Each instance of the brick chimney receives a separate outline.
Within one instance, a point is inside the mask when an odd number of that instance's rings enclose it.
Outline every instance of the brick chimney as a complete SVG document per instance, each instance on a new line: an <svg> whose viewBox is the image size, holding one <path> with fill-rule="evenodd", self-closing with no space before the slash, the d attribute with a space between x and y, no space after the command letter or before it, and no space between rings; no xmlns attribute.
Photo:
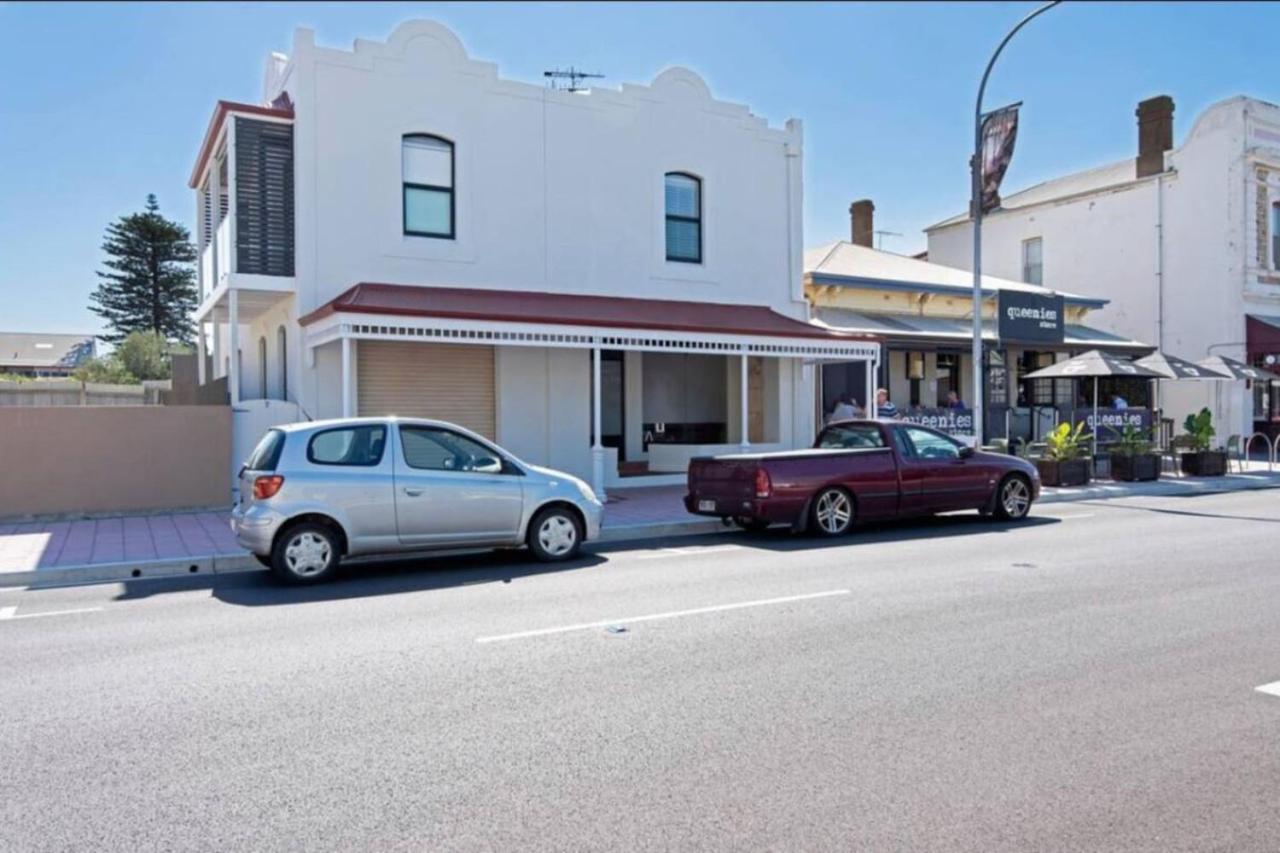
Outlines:
<svg viewBox="0 0 1280 853"><path fill-rule="evenodd" d="M873 202L867 198L853 202L850 206L849 210L851 221L851 242L855 245L873 247L874 231L874 224L873 220L874 208Z"/></svg>
<svg viewBox="0 0 1280 853"><path fill-rule="evenodd" d="M1164 152L1173 148L1173 124L1174 102L1170 96L1160 95L1140 102L1137 107L1136 114L1138 121L1138 155L1136 159L1136 176L1140 178L1164 172Z"/></svg>

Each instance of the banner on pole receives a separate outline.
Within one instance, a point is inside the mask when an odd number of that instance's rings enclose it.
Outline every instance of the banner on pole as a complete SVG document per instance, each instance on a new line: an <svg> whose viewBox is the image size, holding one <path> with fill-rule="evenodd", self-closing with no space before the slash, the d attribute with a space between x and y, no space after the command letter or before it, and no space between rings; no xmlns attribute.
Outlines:
<svg viewBox="0 0 1280 853"><path fill-rule="evenodd" d="M1017 133L1019 104L1014 104L994 111L985 115L982 122L981 205L984 214L1000 205L999 188L1013 155Z"/></svg>

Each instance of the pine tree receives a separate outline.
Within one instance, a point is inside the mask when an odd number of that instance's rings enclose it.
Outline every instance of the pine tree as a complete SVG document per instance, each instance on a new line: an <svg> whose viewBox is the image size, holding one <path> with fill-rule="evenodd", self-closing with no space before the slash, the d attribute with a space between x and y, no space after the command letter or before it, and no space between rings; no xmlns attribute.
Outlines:
<svg viewBox="0 0 1280 853"><path fill-rule="evenodd" d="M102 249L109 256L104 262L107 271L98 271L100 283L90 298L90 310L107 320L111 330L101 338L117 344L134 331L152 331L171 341L190 343L193 338L191 314L197 303L194 264L196 253L185 227L160 215L155 194L148 194L145 212L124 216L107 227Z"/></svg>

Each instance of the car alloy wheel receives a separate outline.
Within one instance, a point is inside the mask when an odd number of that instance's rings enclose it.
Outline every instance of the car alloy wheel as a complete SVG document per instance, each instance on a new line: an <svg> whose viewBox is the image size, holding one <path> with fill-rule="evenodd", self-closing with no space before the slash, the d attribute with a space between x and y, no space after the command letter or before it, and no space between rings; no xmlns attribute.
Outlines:
<svg viewBox="0 0 1280 853"><path fill-rule="evenodd" d="M820 493L814 505L814 518L820 532L825 535L832 536L843 534L849 529L853 520L853 506L849 495L841 489L831 488Z"/></svg>
<svg viewBox="0 0 1280 853"><path fill-rule="evenodd" d="M332 558L332 546L324 537L311 530L303 530L293 535L288 541L284 550L284 561L289 570L298 577L305 578L324 572L328 567Z"/></svg>
<svg viewBox="0 0 1280 853"><path fill-rule="evenodd" d="M1000 503L1001 515L1005 518L1013 520L1021 519L1028 513L1031 503L1031 496L1029 487L1021 477L1011 476L1004 481L1000 493Z"/></svg>
<svg viewBox="0 0 1280 853"><path fill-rule="evenodd" d="M538 529L538 539L544 550L551 556L561 556L571 551L577 541L577 530L572 521L562 515L556 514L546 518Z"/></svg>

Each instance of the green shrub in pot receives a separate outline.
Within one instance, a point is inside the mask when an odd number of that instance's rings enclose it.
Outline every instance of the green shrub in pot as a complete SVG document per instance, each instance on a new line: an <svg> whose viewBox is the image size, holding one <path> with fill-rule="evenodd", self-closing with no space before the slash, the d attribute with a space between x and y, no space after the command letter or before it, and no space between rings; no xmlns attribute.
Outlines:
<svg viewBox="0 0 1280 853"><path fill-rule="evenodd" d="M1153 443L1148 437L1148 432L1131 425L1126 425L1123 430L1109 429L1117 438L1110 448L1111 458L1111 472L1113 480L1128 481L1146 481L1159 479L1161 468L1161 456L1153 451Z"/></svg>
<svg viewBox="0 0 1280 853"><path fill-rule="evenodd" d="M1085 423L1081 422L1073 426L1064 421L1045 437L1045 457L1036 461L1042 480L1047 486L1069 486L1086 484L1091 478L1090 462L1088 455L1088 439L1084 434Z"/></svg>
<svg viewBox="0 0 1280 853"><path fill-rule="evenodd" d="M1221 476L1226 474L1227 456L1226 451L1212 449L1215 431L1210 410L1206 407L1195 414L1189 414L1184 421L1184 430L1190 441L1192 450L1181 455L1180 462L1183 473L1198 476Z"/></svg>

